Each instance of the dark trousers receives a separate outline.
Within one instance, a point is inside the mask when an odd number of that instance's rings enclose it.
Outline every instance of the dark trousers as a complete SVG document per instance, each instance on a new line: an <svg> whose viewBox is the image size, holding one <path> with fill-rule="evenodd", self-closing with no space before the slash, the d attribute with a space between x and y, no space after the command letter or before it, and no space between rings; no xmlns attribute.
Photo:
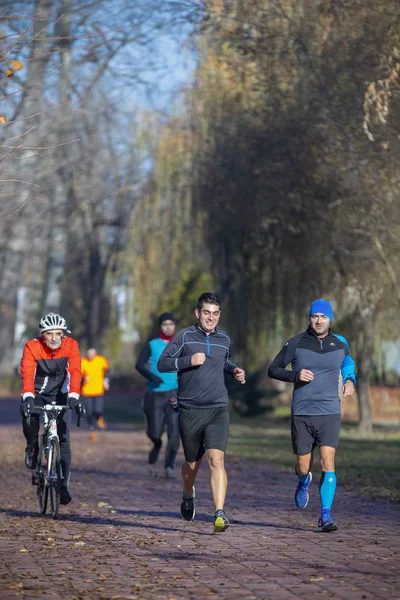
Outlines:
<svg viewBox="0 0 400 600"><path fill-rule="evenodd" d="M104 406L104 396L82 396L86 407L86 415L90 431L95 428L97 418L103 414Z"/></svg>
<svg viewBox="0 0 400 600"><path fill-rule="evenodd" d="M58 416L57 423L57 429L60 445L60 459L63 476L62 485L66 487L68 484L70 474L71 456L70 436L71 420L71 411L67 410ZM27 445L32 446L38 443L38 439L40 426L40 417L41 411L33 409L29 426L21 411L22 421L22 426ZM41 406L54 400L59 404L66 404L67 400L67 395L61 394L55 398L53 397L36 396L34 402L35 406Z"/></svg>
<svg viewBox="0 0 400 600"><path fill-rule="evenodd" d="M171 390L167 392L159 392L147 391L145 395L143 407L147 425L147 435L156 447L161 447L161 437L166 426L167 430L168 442L166 450L164 466L174 468L175 459L179 448L180 441L178 415L169 405L169 399L176 394L176 390Z"/></svg>

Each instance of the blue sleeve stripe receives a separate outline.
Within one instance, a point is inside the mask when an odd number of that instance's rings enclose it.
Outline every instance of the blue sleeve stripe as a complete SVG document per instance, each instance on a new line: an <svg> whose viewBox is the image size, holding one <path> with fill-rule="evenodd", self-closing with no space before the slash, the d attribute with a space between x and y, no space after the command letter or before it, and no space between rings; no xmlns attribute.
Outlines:
<svg viewBox="0 0 400 600"><path fill-rule="evenodd" d="M349 354L347 355L346 355L342 363L341 368L341 372L344 383L348 378L352 380L354 384L356 383L355 366L354 360L352 358Z"/></svg>
<svg viewBox="0 0 400 600"><path fill-rule="evenodd" d="M346 338L335 333L332 335L334 335L347 346L348 350L350 350L349 347L349 345L346 339Z"/></svg>

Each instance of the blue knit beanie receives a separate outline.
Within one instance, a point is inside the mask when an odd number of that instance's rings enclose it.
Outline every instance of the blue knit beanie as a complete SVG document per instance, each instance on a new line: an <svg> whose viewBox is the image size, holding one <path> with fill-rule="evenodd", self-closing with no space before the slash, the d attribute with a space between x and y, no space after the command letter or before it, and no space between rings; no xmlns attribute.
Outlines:
<svg viewBox="0 0 400 600"><path fill-rule="evenodd" d="M314 301L311 305L309 313L309 317L310 317L314 314L319 313L321 313L329 317L330 321L334 320L333 319L331 304L327 301L323 299L319 299Z"/></svg>

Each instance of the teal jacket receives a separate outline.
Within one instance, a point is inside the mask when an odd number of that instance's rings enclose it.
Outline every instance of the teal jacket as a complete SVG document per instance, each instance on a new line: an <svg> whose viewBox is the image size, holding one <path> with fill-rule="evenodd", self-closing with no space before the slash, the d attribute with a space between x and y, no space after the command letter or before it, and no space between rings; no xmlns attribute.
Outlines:
<svg viewBox="0 0 400 600"><path fill-rule="evenodd" d="M159 359L162 353L168 344L168 341L161 338L160 336L147 342L139 354L136 364L136 368L148 381L147 386L148 390L159 392L165 392L177 389L178 385L176 372L162 373L158 370L157 365Z"/></svg>

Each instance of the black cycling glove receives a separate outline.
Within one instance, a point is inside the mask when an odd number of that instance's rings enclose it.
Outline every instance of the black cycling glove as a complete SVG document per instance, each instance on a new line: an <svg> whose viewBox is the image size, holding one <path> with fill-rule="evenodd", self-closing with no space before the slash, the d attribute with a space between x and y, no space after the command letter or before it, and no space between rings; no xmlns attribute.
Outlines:
<svg viewBox="0 0 400 600"><path fill-rule="evenodd" d="M84 416L86 412L84 404L78 399L75 398L71 396L68 399L68 403L73 410L74 408L77 415L77 425L79 428L83 421Z"/></svg>
<svg viewBox="0 0 400 600"><path fill-rule="evenodd" d="M34 408L34 396L30 395L25 397L25 399L21 399L21 411L25 419L29 418L33 408Z"/></svg>

